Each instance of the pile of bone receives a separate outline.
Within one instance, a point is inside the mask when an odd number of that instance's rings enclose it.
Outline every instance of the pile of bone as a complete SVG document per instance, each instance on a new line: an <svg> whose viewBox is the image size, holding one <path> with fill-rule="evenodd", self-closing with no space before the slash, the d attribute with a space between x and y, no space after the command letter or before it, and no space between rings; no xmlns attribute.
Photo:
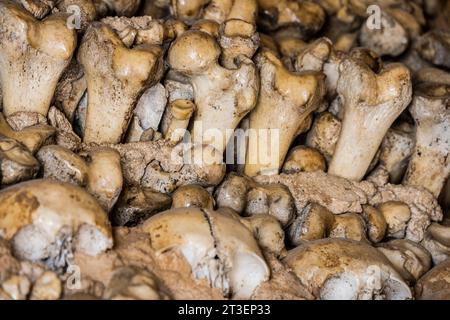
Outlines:
<svg viewBox="0 0 450 320"><path fill-rule="evenodd" d="M450 218L450 131L450 1L431 0L0 0L0 299L450 299ZM240 152L233 150L238 139Z"/></svg>

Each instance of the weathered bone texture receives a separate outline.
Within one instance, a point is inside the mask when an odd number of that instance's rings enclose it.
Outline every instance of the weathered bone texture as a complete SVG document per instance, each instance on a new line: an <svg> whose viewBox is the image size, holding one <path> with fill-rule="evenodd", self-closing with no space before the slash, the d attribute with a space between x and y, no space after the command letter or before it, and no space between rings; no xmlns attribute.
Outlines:
<svg viewBox="0 0 450 320"><path fill-rule="evenodd" d="M19 143L17 141L0 136L0 185L10 185L35 178L40 167L39 163L28 150L27 150Z"/></svg>
<svg viewBox="0 0 450 320"><path fill-rule="evenodd" d="M206 279L212 287L221 289L225 296L231 295L235 298L250 298L257 287L269 278L270 271L250 231L235 218L222 213L206 210L181 208L161 213L147 220L141 228L150 235L152 247L160 254L172 250L179 250L191 266L194 277L198 279Z"/></svg>
<svg viewBox="0 0 450 320"><path fill-rule="evenodd" d="M422 186L434 194L435 198L439 196L450 174L450 86L446 85L434 84L427 83L417 88L412 104L409 109L416 123L416 140L415 149L404 180L404 184L411 185Z"/></svg>
<svg viewBox="0 0 450 320"><path fill-rule="evenodd" d="M255 181L264 185L276 184L280 183L288 187L295 200L297 212L301 212L309 203L316 203L322 205L335 214L340 214L350 212L362 212L365 204L376 206L391 201L396 201L404 203L410 208L411 216L406 231L406 238L419 243L423 238L426 230L432 221L438 222L442 220L443 214L436 198L425 189L408 186L387 184L388 175L387 173L384 181L378 185L369 181L365 181L358 183L319 172L310 173L303 172L294 174L283 174L271 176L255 176Z"/></svg>
<svg viewBox="0 0 450 320"><path fill-rule="evenodd" d="M194 125L191 132L193 143L208 144L213 146L220 152L224 151L238 124L256 105L259 83L256 68L252 61L243 55L239 57L238 68L233 70L227 69L219 65L218 61L221 51L215 39L207 33L199 31L188 31L176 39L169 52L168 62L174 70L188 77L193 87L194 91L196 110L193 117Z"/></svg>
<svg viewBox="0 0 450 320"><path fill-rule="evenodd" d="M418 40L416 44L417 49L419 53L422 58L437 66L446 68L450 68L450 63L447 58L450 52L450 32L446 29L438 30L440 29L435 29L421 36Z"/></svg>
<svg viewBox="0 0 450 320"><path fill-rule="evenodd" d="M257 184L251 179L231 173L227 177L216 190L215 195L216 203L219 208L229 208L240 214L247 216L260 216L269 215L275 217L283 227L287 227L295 216L295 209L294 200L289 190L284 186L279 184L261 185Z"/></svg>
<svg viewBox="0 0 450 320"><path fill-rule="evenodd" d="M109 21L92 23L83 38L78 54L78 60L83 67L86 77L88 92L88 104L83 138L85 143L120 143L127 129L138 99L145 89L158 81L162 55L162 48L158 46L151 46L145 37L146 33L142 32L143 39L136 36L131 43L136 45L131 49L126 46L124 40L119 37L108 24Z"/></svg>
<svg viewBox="0 0 450 320"><path fill-rule="evenodd" d="M159 289L174 299L202 300L207 299L224 299L222 289L212 288L207 280L196 280L192 273L192 268L182 253L175 249L160 253L153 249L149 235L138 228L115 228L114 233L115 246L113 250L106 252L95 259L75 251L74 262L79 267L82 274L90 276L81 277L81 289L73 290L65 289L65 296L75 298L80 297L97 298L103 298L115 271L125 267L129 267L147 271L154 275L160 285ZM272 254L265 254L266 263L271 270L271 278L257 287L252 296L251 300L268 299L313 299L312 295L306 290L294 274ZM199 225L184 225L195 229ZM198 248L200 242L193 242ZM243 227L239 224L239 229Z"/></svg>
<svg viewBox="0 0 450 320"><path fill-rule="evenodd" d="M52 138L55 133L55 129L47 125L41 124L36 125L25 128L21 130L14 130L8 123L0 112L0 135L17 141L23 145L27 150L34 154L45 144Z"/></svg>
<svg viewBox="0 0 450 320"><path fill-rule="evenodd" d="M344 106L344 118L340 137L332 160L329 169L329 173L359 182L366 174L368 169L380 146L385 135L392 124L408 105L412 97L412 84L409 70L405 66L398 64L392 64L385 67L376 75L369 67L360 61L352 59L347 59L340 66L341 73L338 85L338 92Z"/></svg>
<svg viewBox="0 0 450 320"><path fill-rule="evenodd" d="M429 251L432 257L434 264L438 264L450 258L450 226L446 225L444 220L444 224L432 223L429 227L421 244Z"/></svg>
<svg viewBox="0 0 450 320"><path fill-rule="evenodd" d="M233 0L212 0L204 11L202 18L215 21L220 25L218 36L219 43L222 49L221 64L227 68L237 68L236 59L240 56L244 56L251 59L259 47L259 35L256 29L256 23L255 19L257 15L258 8L256 0L239 1Z"/></svg>
<svg viewBox="0 0 450 320"><path fill-rule="evenodd" d="M413 299L411 290L384 255L376 249L360 242L338 239L326 239L310 242L291 251L284 260L312 293L318 298L325 300L370 300L374 299L401 300Z"/></svg>
<svg viewBox="0 0 450 320"><path fill-rule="evenodd" d="M66 16L57 14L52 15L41 21L37 20L20 7L10 1L1 1L0 6L0 82L3 95L3 112L7 117L17 112L23 111L40 113L41 115L46 116L59 79L63 72L70 62L77 43L75 31L69 29L66 25Z"/></svg>
<svg viewBox="0 0 450 320"><path fill-rule="evenodd" d="M408 240L394 240L381 244L376 248L379 250L386 256L405 281L414 282L420 279L431 267L431 255L423 246Z"/></svg>
<svg viewBox="0 0 450 320"><path fill-rule="evenodd" d="M180 186L190 184L198 184L206 187L218 185L222 180L225 174L225 166L222 160L222 155L209 146L194 146L188 149L184 144L174 145L165 140L157 140L159 141L140 142L125 144L109 145L107 146L118 151L120 155L124 181L128 185L149 188L162 193L170 193ZM93 147L87 147L85 151L90 151Z"/></svg>
<svg viewBox="0 0 450 320"><path fill-rule="evenodd" d="M68 184L46 180L35 180L18 184L0 191L0 228L3 238L11 241L14 253L19 258L34 261L44 261L51 268L57 269L65 267L71 259L73 251L79 250L91 256L95 256L112 247L113 243L110 224L104 211L90 195L81 188Z"/></svg>
<svg viewBox="0 0 450 320"><path fill-rule="evenodd" d="M250 132L247 150L245 172L248 176L254 176L260 174L277 174L282 165L290 146L302 127L303 123L311 113L317 109L325 93L324 74L316 72L307 72L299 74L290 73L282 64L282 63L271 51L265 50L256 58L261 78L261 88L256 108L249 115L249 126ZM271 135L276 135L277 139L273 140Z"/></svg>
<svg viewBox="0 0 450 320"><path fill-rule="evenodd" d="M110 212L117 201L123 186L123 179L120 156L116 150L104 147L93 148L87 153L82 153L78 155L69 150L60 146L53 145L44 147L38 152L37 157L42 165L44 178L68 183L85 188L98 202L106 212Z"/></svg>
<svg viewBox="0 0 450 320"><path fill-rule="evenodd" d="M321 29L326 19L326 14L320 5L310 1L270 0L258 0L259 7L261 18L260 22L263 28L270 30L276 30L290 32L297 34L301 37L310 36Z"/></svg>
<svg viewBox="0 0 450 320"><path fill-rule="evenodd" d="M81 149L81 139L73 130L73 128L70 122L66 117L63 112L55 107L51 107L48 114L48 118L50 125L56 129L55 140L56 144L76 152Z"/></svg>
<svg viewBox="0 0 450 320"><path fill-rule="evenodd" d="M140 269L135 267L122 267L115 271L105 291L104 296L105 299L114 300L164 300L169 298L168 296L160 287L157 280L151 273L144 269Z"/></svg>
<svg viewBox="0 0 450 320"><path fill-rule="evenodd" d="M450 261L446 261L439 264L427 273L416 283L415 287L416 299L423 300L448 300L450 296L450 283L449 279L450 267Z"/></svg>
<svg viewBox="0 0 450 320"><path fill-rule="evenodd" d="M140 224L153 215L166 210L170 208L172 201L171 196L157 192L156 192L149 188L133 187L125 187L118 200L111 215L111 220L114 225L132 227Z"/></svg>
<svg viewBox="0 0 450 320"><path fill-rule="evenodd" d="M414 151L415 139L413 129L406 125L406 128L391 128L386 135L381 146L380 157L380 163L389 173L391 183L396 184L400 183L402 180Z"/></svg>

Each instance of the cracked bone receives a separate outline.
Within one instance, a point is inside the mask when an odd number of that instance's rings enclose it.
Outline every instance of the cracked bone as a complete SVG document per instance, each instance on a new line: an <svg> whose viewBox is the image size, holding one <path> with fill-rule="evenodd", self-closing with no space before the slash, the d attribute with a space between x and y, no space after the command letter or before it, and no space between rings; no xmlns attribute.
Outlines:
<svg viewBox="0 0 450 320"><path fill-rule="evenodd" d="M10 185L35 178L37 175L40 167L39 163L28 150L27 150L19 143L17 141L0 136L0 185L4 186L6 185Z"/></svg>
<svg viewBox="0 0 450 320"><path fill-rule="evenodd" d="M64 182L83 187L87 185L88 168L86 163L83 158L72 152L72 151L61 146L53 145L41 147L36 156L42 166L43 178Z"/></svg>
<svg viewBox="0 0 450 320"><path fill-rule="evenodd" d="M276 174L282 166L290 146L302 127L303 123L312 112L316 110L325 94L325 77L322 73L314 72L308 72L297 74L289 72L282 63L271 51L265 50L258 55L257 62L261 78L261 88L257 106L249 115L249 127L250 133L248 141L245 170L245 174L249 176L255 176L259 174Z"/></svg>
<svg viewBox="0 0 450 320"><path fill-rule="evenodd" d="M402 300L412 299L411 290L384 255L376 249L366 244L350 240L336 239L326 239L306 243L289 252L284 260L293 270L307 288L318 298L325 300L369 300L373 299Z"/></svg>
<svg viewBox="0 0 450 320"><path fill-rule="evenodd" d="M384 238L386 234L387 228L387 224L386 220L381 212L377 208L367 205L363 206L363 218L366 224L367 230L367 235L369 239L372 243L377 243L381 242Z"/></svg>
<svg viewBox="0 0 450 320"><path fill-rule="evenodd" d="M81 188L68 184L46 180L33 180L33 181L21 183L5 189L0 192L0 228L5 239L11 241L14 253L18 258L33 261L44 261L51 268L56 269L66 266L67 262L74 250L79 250L91 256L95 256L112 247L113 242L111 232L111 228L105 212L89 194Z"/></svg>
<svg viewBox="0 0 450 320"><path fill-rule="evenodd" d="M24 181L33 179L37 176L39 169L39 163L28 150L27 150L19 143L17 141L0 136L0 184L4 186L13 184Z"/></svg>
<svg viewBox="0 0 450 320"><path fill-rule="evenodd" d="M109 17L101 19L101 22L111 27L127 48L131 48L131 47L144 44L149 45L155 45L159 46L162 45L169 31L165 29L165 25L163 23L148 16L127 18L118 16L120 17Z"/></svg>
<svg viewBox="0 0 450 320"><path fill-rule="evenodd" d="M9 1L1 1L0 7L0 82L3 98L3 112L7 117L17 112L23 111L40 113L41 115L46 116L59 79L65 69L69 64L76 46L76 34L74 30L70 30L66 25L66 16L57 14L51 15L41 21L37 20L18 6Z"/></svg>
<svg viewBox="0 0 450 320"><path fill-rule="evenodd" d="M57 85L54 97L54 102L55 106L62 110L67 118L71 123L74 119L76 110L79 104L86 92L87 86L83 70L80 64L73 58L71 62L62 75Z"/></svg>
<svg viewBox="0 0 450 320"><path fill-rule="evenodd" d="M184 79L170 79L170 70L166 78L164 84L169 96L169 102L172 102L176 100L183 100L194 101L194 95L193 88L191 84L187 83L187 78L185 82Z"/></svg>
<svg viewBox="0 0 450 320"><path fill-rule="evenodd" d="M230 295L234 298L250 298L257 287L263 282L269 279L270 271L251 232L235 218L224 213L194 208L182 208L163 212L147 220L140 228L149 235L153 249L160 255L171 250L179 250L192 268L192 273L195 279L206 279L212 287L221 289L225 296Z"/></svg>
<svg viewBox="0 0 450 320"><path fill-rule="evenodd" d="M450 175L450 86L437 84L424 84L417 89L412 103L409 110L416 123L416 142L414 151L405 176L403 183L409 185L421 186L429 190L435 197L439 196L444 186L447 179Z"/></svg>
<svg viewBox="0 0 450 320"><path fill-rule="evenodd" d="M88 92L88 104L83 138L85 143L119 143L127 129L138 99L145 89L157 81L157 71L159 67L162 51L161 47L142 44L128 49L112 28L105 23L95 22L88 29L85 34L78 53L78 60L83 67L86 76Z"/></svg>
<svg viewBox="0 0 450 320"><path fill-rule="evenodd" d="M382 142L388 130L396 119L408 105L412 97L412 87L409 69L400 64L392 64L385 67L378 73L374 73L368 66L358 60L346 59L340 66L341 75L338 84L338 91L344 106L344 118L341 133L329 169L329 173L352 180L359 181L364 177Z"/></svg>
<svg viewBox="0 0 450 320"><path fill-rule="evenodd" d="M368 204L368 196L363 187L350 181L329 175L323 172L318 171L313 173L303 172L292 174L284 174L269 176L262 175L255 177L255 181L263 185L272 184L282 184L287 186L295 200L295 204L298 212L300 212L311 202L319 204L323 206L335 214L341 214L349 212L362 212L362 205ZM376 191L373 185L366 185L370 188L373 188L372 193Z"/></svg>
<svg viewBox="0 0 450 320"><path fill-rule="evenodd" d="M193 144L211 144L219 153L223 153L236 128L243 118L255 107L256 103L259 84L256 68L251 60L243 56L239 57L238 68L234 70L227 69L219 65L218 61L221 51L215 39L209 34L199 31L187 31L176 39L169 51L168 61L172 69L188 77L194 89L196 111L193 117L194 124L191 132Z"/></svg>

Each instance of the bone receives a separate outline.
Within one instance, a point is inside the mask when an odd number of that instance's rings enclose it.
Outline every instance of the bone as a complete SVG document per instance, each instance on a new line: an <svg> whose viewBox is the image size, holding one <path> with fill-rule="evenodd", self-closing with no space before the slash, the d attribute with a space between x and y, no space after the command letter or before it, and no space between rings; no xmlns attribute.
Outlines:
<svg viewBox="0 0 450 320"><path fill-rule="evenodd" d="M300 74L294 74L285 69L280 60L271 51L264 51L258 56L257 61L261 77L261 88L258 103L256 107L249 116L250 123L249 128L251 132L248 142L245 173L250 176L261 174L277 174L284 161L290 146L301 128L302 124L309 115L317 109L325 93L323 74L312 72ZM293 88L302 88L297 91Z"/></svg>
<svg viewBox="0 0 450 320"><path fill-rule="evenodd" d="M269 269L250 231L236 219L223 213L206 210L181 208L161 213L151 218L142 226L142 230L150 235L153 248L160 254L175 249L179 249L192 268L193 276L198 279L204 279L209 282L210 286L221 289L224 296L230 295L234 298L250 298L257 286L269 278ZM249 267L252 271L252 276L249 277Z"/></svg>
<svg viewBox="0 0 450 320"><path fill-rule="evenodd" d="M447 179L450 175L450 111L448 107L450 100L450 86L435 84L425 84L416 91L410 111L416 123L416 141L415 148L404 179L404 184L411 185L421 186L433 193L435 197L439 197Z"/></svg>
<svg viewBox="0 0 450 320"><path fill-rule="evenodd" d="M114 31L106 23L94 22L87 30L80 47L78 55L78 60L83 67L86 75L89 98L83 139L85 143L120 143L128 127L134 109L138 99L146 88L158 81L157 77L162 51L161 47L138 45L131 49L127 48Z"/></svg>
<svg viewBox="0 0 450 320"><path fill-rule="evenodd" d="M374 299L403 300L412 299L411 290L383 254L376 249L366 244L349 240L335 239L327 239L310 242L291 251L284 260L307 287L317 298L324 300L369 300ZM374 282L369 280L372 276L380 277Z"/></svg>
<svg viewBox="0 0 450 320"><path fill-rule="evenodd" d="M232 70L221 67L218 62L220 54L220 48L214 38L206 33L198 31L188 31L180 36L173 44L169 52L169 64L176 71L188 77L194 89L195 103L197 108L193 118L194 125L191 131L193 143L210 144L220 152L224 151L234 131L242 119L255 107L259 84L256 69L252 61L242 56L238 64L238 69Z"/></svg>
<svg viewBox="0 0 450 320"><path fill-rule="evenodd" d="M52 15L43 20L39 21L18 6L6 0L0 4L0 14L2 18L0 22L0 81L3 98L3 112L7 117L17 112L36 112L46 116L59 79L70 62L77 43L75 31L69 29L66 25L66 17L62 15ZM17 90L17 84L22 90ZM7 39L15 39L13 41Z"/></svg>
<svg viewBox="0 0 450 320"><path fill-rule="evenodd" d="M362 180L366 173L381 144L384 137L392 124L408 105L412 97L412 87L409 70L405 66L397 64L388 65L377 75L366 65L356 60L348 59L341 64L341 74L338 86L338 92L344 104L344 118L340 136L328 173L356 181ZM347 165L352 162L352 166Z"/></svg>
<svg viewBox="0 0 450 320"><path fill-rule="evenodd" d="M110 225L106 214L93 198L87 192L80 188L72 185L48 180L35 180L28 182L24 182L0 191L1 204L0 213L0 227L6 240L11 240L15 255L22 259L45 262L50 268L56 269L65 267L74 250L79 250L91 256L95 256L112 247L112 238ZM20 194L25 195L26 200L18 202L17 198ZM73 244L65 244L72 236L75 240Z"/></svg>

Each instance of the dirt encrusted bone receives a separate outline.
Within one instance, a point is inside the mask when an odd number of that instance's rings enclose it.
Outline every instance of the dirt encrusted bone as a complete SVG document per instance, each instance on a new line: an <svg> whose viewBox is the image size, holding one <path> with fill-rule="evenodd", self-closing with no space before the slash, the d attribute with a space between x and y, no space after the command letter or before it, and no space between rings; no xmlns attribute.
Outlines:
<svg viewBox="0 0 450 320"><path fill-rule="evenodd" d="M295 204L299 213L310 203L317 203L325 207L335 214L342 214L348 212L363 212L363 205L369 204L375 206L390 201L398 201L407 204L411 211L411 220L409 221L406 233L406 238L419 243L423 238L426 230L432 221L441 221L443 217L442 210L436 198L429 192L425 189L400 185L393 185L386 182L381 185L377 185L368 181L357 183L320 172L309 173L304 172L293 174L283 174L271 176L259 176L255 178L255 181L262 184L282 184L288 187L295 200Z"/></svg>

